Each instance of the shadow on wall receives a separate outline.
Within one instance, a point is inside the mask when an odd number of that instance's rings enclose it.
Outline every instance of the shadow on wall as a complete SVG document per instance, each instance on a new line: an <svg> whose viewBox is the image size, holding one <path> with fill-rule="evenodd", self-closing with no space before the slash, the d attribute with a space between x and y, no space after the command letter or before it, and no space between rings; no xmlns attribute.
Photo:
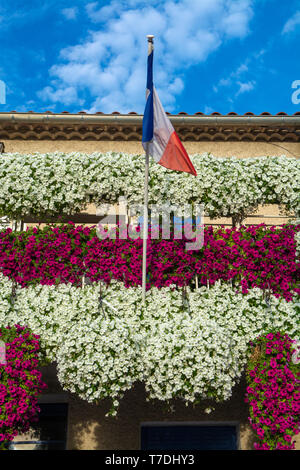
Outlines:
<svg viewBox="0 0 300 470"><path fill-rule="evenodd" d="M126 393L120 404L120 408L117 417L104 417L109 408L109 400L105 400L98 405L91 404L70 395L68 429L68 450L136 450L140 449L140 425L144 422L189 422L210 423L214 422L226 424L239 423L238 435L239 447L244 450L253 448L254 437L248 422L248 406L244 401L245 379L243 378L240 384L235 387L232 398L221 404L216 404L211 401L203 401L200 405L187 407L181 400L172 400L172 411L163 403L157 400L147 402L145 390L143 384L138 384L131 390ZM216 409L209 414L203 411L210 406Z"/></svg>

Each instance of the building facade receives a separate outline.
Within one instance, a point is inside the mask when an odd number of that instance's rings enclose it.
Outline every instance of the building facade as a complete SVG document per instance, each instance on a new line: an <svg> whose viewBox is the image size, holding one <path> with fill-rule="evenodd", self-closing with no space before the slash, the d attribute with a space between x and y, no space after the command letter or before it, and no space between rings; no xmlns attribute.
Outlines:
<svg viewBox="0 0 300 470"><path fill-rule="evenodd" d="M245 379L235 387L232 398L225 403L216 405L209 402L193 407L174 400L171 411L160 402L147 402L142 385L138 385L131 391L127 392L121 403L117 418L105 417L109 404L105 402L96 405L87 403L61 389L56 376L55 363L42 369L49 390L40 398L44 427L36 434L29 434L15 439L15 448L44 448L89 449L153 449L158 444L163 449L178 449L185 437L191 442L203 442L203 448L236 449L252 449L253 437L248 422L248 408L244 401ZM118 113L89 115L85 113L71 114L64 112L60 114L44 113L12 113L0 113L0 151L21 153L48 152L81 152L88 153L113 151L134 154L144 154L141 143L142 125L142 116L132 113L123 116ZM241 117L233 113L223 116L216 112L207 117L201 113L191 116L183 112L170 117L173 125L189 154L209 152L217 158L235 156L239 158L284 155L291 158L300 158L300 112L290 117L283 112L272 117L268 112L255 117L251 112ZM286 222L287 218L280 215L277 206L266 206L260 208L258 213L246 219L245 224L255 224L263 222L269 225L279 225ZM96 207L90 205L84 213L74 216L74 222L93 224L102 218L96 215ZM217 225L221 223L231 225L231 219L210 220L206 219L205 223ZM44 221L26 218L24 224L36 224ZM213 405L215 409L211 414L204 411ZM298 436L296 449L300 449L300 440Z"/></svg>

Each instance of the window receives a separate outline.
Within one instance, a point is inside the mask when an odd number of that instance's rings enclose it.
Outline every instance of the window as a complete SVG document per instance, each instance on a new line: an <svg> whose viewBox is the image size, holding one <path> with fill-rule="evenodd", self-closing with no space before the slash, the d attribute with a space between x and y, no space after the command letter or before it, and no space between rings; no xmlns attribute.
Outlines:
<svg viewBox="0 0 300 470"><path fill-rule="evenodd" d="M199 423L143 423L141 426L141 449L144 450L238 450L237 433L237 425L234 423L230 424L218 423L207 423L203 424Z"/></svg>
<svg viewBox="0 0 300 470"><path fill-rule="evenodd" d="M10 444L10 450L66 450L67 430L67 423L68 405L65 403L43 403L39 405L41 411L39 415L39 421L32 426L29 437L26 434L26 440L19 436Z"/></svg>

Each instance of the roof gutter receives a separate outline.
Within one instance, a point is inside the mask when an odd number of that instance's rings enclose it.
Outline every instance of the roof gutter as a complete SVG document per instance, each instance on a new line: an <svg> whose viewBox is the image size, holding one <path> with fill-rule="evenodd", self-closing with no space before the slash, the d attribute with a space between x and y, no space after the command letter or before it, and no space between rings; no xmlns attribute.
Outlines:
<svg viewBox="0 0 300 470"><path fill-rule="evenodd" d="M31 113L0 113L0 123L23 124L45 124L70 125L74 124L93 125L125 125L142 126L143 115L126 115L112 114L108 115L96 114L75 114ZM174 126L207 126L218 127L231 126L235 127L240 126L250 127L254 126L271 127L300 127L300 116L206 116L186 116L180 115L172 116L168 116Z"/></svg>

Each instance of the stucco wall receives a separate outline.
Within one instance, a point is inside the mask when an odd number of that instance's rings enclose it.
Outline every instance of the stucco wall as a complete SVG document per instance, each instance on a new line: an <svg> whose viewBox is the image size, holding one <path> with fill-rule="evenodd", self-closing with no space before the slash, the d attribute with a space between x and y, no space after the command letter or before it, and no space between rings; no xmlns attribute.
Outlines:
<svg viewBox="0 0 300 470"><path fill-rule="evenodd" d="M247 408L243 402L243 386L237 387L231 400L221 405L215 406L215 411L209 414L204 413L204 409L210 404L204 401L201 405L186 407L184 403L176 401L172 401L173 412L168 410L165 404L158 401L147 402L143 385L139 384L131 391L127 392L121 403L117 418L104 417L109 408L109 402L98 405L93 405L71 398L69 402L69 418L68 449L87 449L91 450L102 449L136 450L140 449L140 427L143 422L195 422L204 423L209 422L238 423L240 430L240 449L250 449L252 444L252 434L247 422Z"/></svg>
<svg viewBox="0 0 300 470"><path fill-rule="evenodd" d="M136 141L97 141L53 140L4 140L6 152L18 152L22 153L43 152L52 152L56 151L69 152L76 151L90 153L95 152L120 151L140 154L144 152L141 143ZM268 155L286 155L292 157L300 157L300 143L282 142L284 143L262 142L191 142L187 141L184 145L189 154L202 153L209 152L218 157L226 156L249 157Z"/></svg>

